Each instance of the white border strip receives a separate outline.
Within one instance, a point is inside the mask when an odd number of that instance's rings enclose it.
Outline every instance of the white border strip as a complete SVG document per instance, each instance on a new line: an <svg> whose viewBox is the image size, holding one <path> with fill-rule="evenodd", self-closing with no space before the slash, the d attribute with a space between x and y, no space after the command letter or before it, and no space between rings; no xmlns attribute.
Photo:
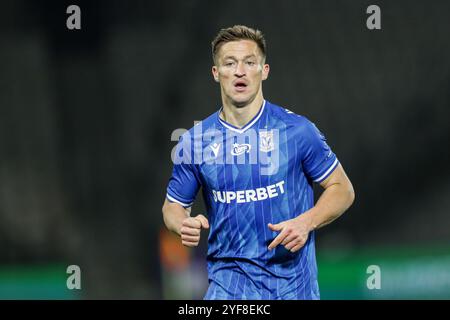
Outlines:
<svg viewBox="0 0 450 320"><path fill-rule="evenodd" d="M175 202L185 207L188 207L192 205L193 203L192 201L190 204L186 204L174 198L167 193L166 196L170 201Z"/></svg>
<svg viewBox="0 0 450 320"><path fill-rule="evenodd" d="M235 128L229 125L218 116L220 122L227 128L236 132L241 133L242 133L253 125L261 116L264 110L266 104L266 100L265 99L263 105L255 119L242 128L240 129Z"/></svg>
<svg viewBox="0 0 450 320"><path fill-rule="evenodd" d="M323 175L318 178L314 180L314 182L318 182L320 181L324 178L335 168L338 163L338 159L336 158L334 162L331 166Z"/></svg>

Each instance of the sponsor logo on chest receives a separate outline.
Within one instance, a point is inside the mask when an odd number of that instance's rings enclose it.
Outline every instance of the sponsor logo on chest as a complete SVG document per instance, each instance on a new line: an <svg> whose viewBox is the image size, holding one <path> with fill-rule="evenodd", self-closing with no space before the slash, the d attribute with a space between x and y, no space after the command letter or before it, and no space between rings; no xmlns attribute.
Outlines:
<svg viewBox="0 0 450 320"><path fill-rule="evenodd" d="M213 197L215 202L226 203L228 204L233 203L245 203L264 200L271 198L277 197L280 195L285 193L284 185L285 181L284 180L277 183L264 187L253 189L242 190L236 191L228 191L212 190Z"/></svg>

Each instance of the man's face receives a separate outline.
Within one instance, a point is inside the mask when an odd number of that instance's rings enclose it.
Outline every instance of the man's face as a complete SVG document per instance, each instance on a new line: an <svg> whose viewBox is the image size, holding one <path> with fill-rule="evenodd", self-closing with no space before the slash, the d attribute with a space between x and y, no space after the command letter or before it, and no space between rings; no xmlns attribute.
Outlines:
<svg viewBox="0 0 450 320"><path fill-rule="evenodd" d="M269 65L264 63L262 55L256 43L250 40L241 40L224 43L220 48L216 57L216 65L212 67L212 71L215 81L220 82L221 88L222 96L236 106L244 106L253 101L256 96L261 90L261 85L263 80L267 79L269 71Z"/></svg>

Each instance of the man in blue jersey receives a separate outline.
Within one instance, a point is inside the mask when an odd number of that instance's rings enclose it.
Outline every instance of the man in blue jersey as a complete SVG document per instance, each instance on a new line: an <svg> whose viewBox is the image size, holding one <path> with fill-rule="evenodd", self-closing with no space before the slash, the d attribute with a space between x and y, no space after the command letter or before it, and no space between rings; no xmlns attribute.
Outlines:
<svg viewBox="0 0 450 320"><path fill-rule="evenodd" d="M261 32L245 26L235 26L220 31L212 43L213 64L212 71L214 79L220 84L222 103L220 110L198 123L181 137L174 156L174 169L167 188L167 195L162 211L167 228L179 235L184 246L195 247L199 243L201 230L210 228L207 254L209 285L205 299L319 299L314 239L316 230L338 218L354 201L353 188L336 156L327 144L324 137L314 124L306 118L265 100L262 91L262 81L268 79L269 65L265 63L267 45ZM200 215L191 216L190 209L201 186L208 216ZM318 183L325 189L314 206L313 182Z"/></svg>

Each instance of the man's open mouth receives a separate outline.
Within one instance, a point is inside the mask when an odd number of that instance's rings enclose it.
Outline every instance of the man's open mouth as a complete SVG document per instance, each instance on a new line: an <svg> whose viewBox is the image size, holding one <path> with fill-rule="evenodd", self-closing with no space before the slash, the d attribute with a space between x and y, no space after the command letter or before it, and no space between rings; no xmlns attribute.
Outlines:
<svg viewBox="0 0 450 320"><path fill-rule="evenodd" d="M236 81L234 84L234 88L235 86L236 90L240 91L245 90L245 89L247 86L246 82L242 81Z"/></svg>

